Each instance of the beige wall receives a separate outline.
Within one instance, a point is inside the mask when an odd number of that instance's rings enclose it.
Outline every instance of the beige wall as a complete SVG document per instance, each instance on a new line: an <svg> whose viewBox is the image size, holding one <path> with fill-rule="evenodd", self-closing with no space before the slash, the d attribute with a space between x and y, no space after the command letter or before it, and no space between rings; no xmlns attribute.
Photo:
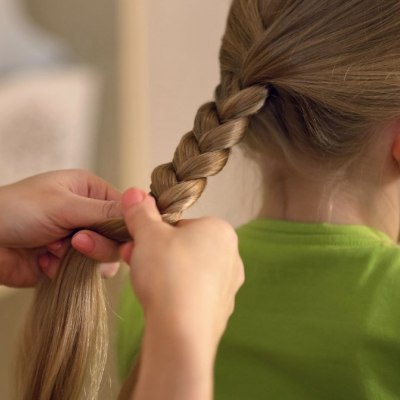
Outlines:
<svg viewBox="0 0 400 400"><path fill-rule="evenodd" d="M122 95L125 101L123 111L123 133L127 146L122 140L123 148L129 155L123 158L124 186L139 182L142 187L148 189L151 170L159 164L171 161L176 146L183 135L192 128L195 114L201 104L211 99L219 79L218 52L228 10L231 0L168 0L137 1L121 0L127 12L123 15L127 25L126 40L122 49L124 79ZM249 165L244 166L236 152L221 175L209 179L208 187L200 200L191 210L186 213L185 217L213 214L225 218L236 226L252 217L258 206L257 192L254 188L254 184L257 180ZM140 142L140 151L147 154L139 156L144 165L133 168L131 152L133 140ZM136 15L139 26L129 21L132 15ZM139 102L142 108L140 113L135 112L134 106ZM135 77L132 71L138 73Z"/></svg>
<svg viewBox="0 0 400 400"><path fill-rule="evenodd" d="M119 0L119 22L119 64L112 60L107 52L98 55L110 69L108 73L115 77L115 69L118 65L119 77L118 86L120 109L115 109L118 102L113 95L116 89L110 88L109 108L117 110L118 119L111 113L103 123L98 172L122 188L133 185L148 189L151 170L158 164L170 161L181 136L192 128L195 112L202 103L211 99L214 89L218 82L218 49L230 0ZM210 179L207 189L201 199L184 217L190 217L213 214L224 218L237 226L252 217L257 210L258 200L256 183L258 179L251 170L250 165L242 163L240 155L235 152L226 169L219 175ZM10 398L5 390L10 362L10 351L16 332L20 325L29 295L21 292L9 292L0 299L2 353L0 359L0 398ZM111 3L104 0L57 2L50 0L32 0L37 6L37 18L55 15L52 23L56 29L58 13L67 13L75 2L83 12L90 12L90 3L99 2L110 16L95 14L90 29L100 29L102 24L109 24L114 12L108 9ZM121 276L109 284L114 308ZM111 354L109 378L115 381L115 373L112 366L113 358ZM115 398L115 392L106 390L103 399ZM74 36L78 44L85 27L81 26L81 31ZM46 7L40 9L42 2Z"/></svg>
<svg viewBox="0 0 400 400"><path fill-rule="evenodd" d="M118 160L118 130L117 111L118 107L117 84L118 63L117 50L117 22L118 2L107 0L70 0L66 1L44 0L20 0L25 3L27 9L36 22L66 43L72 52L73 61L91 65L100 73L103 79L103 94L101 100L100 120L98 126L99 139L97 143L95 171L118 186L119 181Z"/></svg>

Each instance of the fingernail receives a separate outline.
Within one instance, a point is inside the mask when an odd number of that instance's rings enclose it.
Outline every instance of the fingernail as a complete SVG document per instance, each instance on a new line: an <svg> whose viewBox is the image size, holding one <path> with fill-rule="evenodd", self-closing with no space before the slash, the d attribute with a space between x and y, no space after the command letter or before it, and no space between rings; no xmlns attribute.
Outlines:
<svg viewBox="0 0 400 400"><path fill-rule="evenodd" d="M48 267L50 263L50 258L46 255L40 255L38 259L38 262L41 268L45 268L44 269Z"/></svg>
<svg viewBox="0 0 400 400"><path fill-rule="evenodd" d="M95 244L93 240L90 236L85 233L77 233L73 238L73 242L76 247L86 252L90 252L94 250Z"/></svg>
<svg viewBox="0 0 400 400"><path fill-rule="evenodd" d="M118 270L119 266L119 262L115 262L111 263L100 263L99 266L102 277L106 278L110 278L114 276Z"/></svg>
<svg viewBox="0 0 400 400"><path fill-rule="evenodd" d="M52 243L47 246L49 249L54 250L58 250L62 247L62 243L61 241L57 241L57 242Z"/></svg>
<svg viewBox="0 0 400 400"><path fill-rule="evenodd" d="M147 194L137 189L129 189L123 194L122 198L122 202L124 206L124 207L128 208L138 204L142 202L145 198Z"/></svg>

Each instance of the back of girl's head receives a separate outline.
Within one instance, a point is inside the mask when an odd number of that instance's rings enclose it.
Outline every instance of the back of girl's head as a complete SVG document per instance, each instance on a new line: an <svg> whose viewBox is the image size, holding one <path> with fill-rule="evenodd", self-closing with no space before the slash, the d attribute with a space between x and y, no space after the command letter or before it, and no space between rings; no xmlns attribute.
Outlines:
<svg viewBox="0 0 400 400"><path fill-rule="evenodd" d="M258 152L272 151L291 162L298 154L305 154L309 157L336 163L346 162L361 151L377 128L383 123L400 116L400 1L394 0L233 0L220 54L221 68L221 85L217 101L230 96L239 90L257 85L271 88L263 109L251 118L249 131L244 140L246 147Z"/></svg>

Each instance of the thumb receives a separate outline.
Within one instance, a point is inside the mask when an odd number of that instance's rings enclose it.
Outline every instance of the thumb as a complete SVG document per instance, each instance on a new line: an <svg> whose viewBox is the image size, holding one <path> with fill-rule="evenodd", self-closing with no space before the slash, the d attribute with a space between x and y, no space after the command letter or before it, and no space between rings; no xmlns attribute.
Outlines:
<svg viewBox="0 0 400 400"><path fill-rule="evenodd" d="M163 224L162 218L158 210L154 199L152 196L148 195L142 191L135 188L132 188L125 191L122 197L122 203L125 222L128 229L131 235L135 240L146 228L155 223L159 223Z"/></svg>

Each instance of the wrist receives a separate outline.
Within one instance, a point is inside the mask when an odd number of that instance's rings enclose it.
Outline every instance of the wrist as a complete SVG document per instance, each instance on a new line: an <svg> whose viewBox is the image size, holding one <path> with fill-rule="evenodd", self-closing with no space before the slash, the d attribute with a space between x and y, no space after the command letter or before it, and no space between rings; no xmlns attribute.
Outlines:
<svg viewBox="0 0 400 400"><path fill-rule="evenodd" d="M148 343L152 343L163 344L168 342L186 349L189 349L193 354L200 353L212 364L217 351L217 342L213 333L209 326L206 325L202 326L195 321L181 318L175 318L170 315L162 315L157 314L146 318L144 333L144 339L147 339Z"/></svg>
<svg viewBox="0 0 400 400"><path fill-rule="evenodd" d="M162 337L179 340L194 347L199 347L202 352L207 351L211 358L216 354L218 343L215 327L207 318L202 319L199 315L192 312L185 314L181 312L167 312L159 310L149 313L145 313L145 319L146 325L145 332L154 339Z"/></svg>
<svg viewBox="0 0 400 400"><path fill-rule="evenodd" d="M215 348L206 341L199 341L198 336L190 334L188 330L166 325L158 319L152 319L146 323L142 345L141 362L139 377L135 392L134 400L144 399L149 400L161 398L168 399L189 399L197 400L212 399L213 385L213 369L215 357Z"/></svg>

